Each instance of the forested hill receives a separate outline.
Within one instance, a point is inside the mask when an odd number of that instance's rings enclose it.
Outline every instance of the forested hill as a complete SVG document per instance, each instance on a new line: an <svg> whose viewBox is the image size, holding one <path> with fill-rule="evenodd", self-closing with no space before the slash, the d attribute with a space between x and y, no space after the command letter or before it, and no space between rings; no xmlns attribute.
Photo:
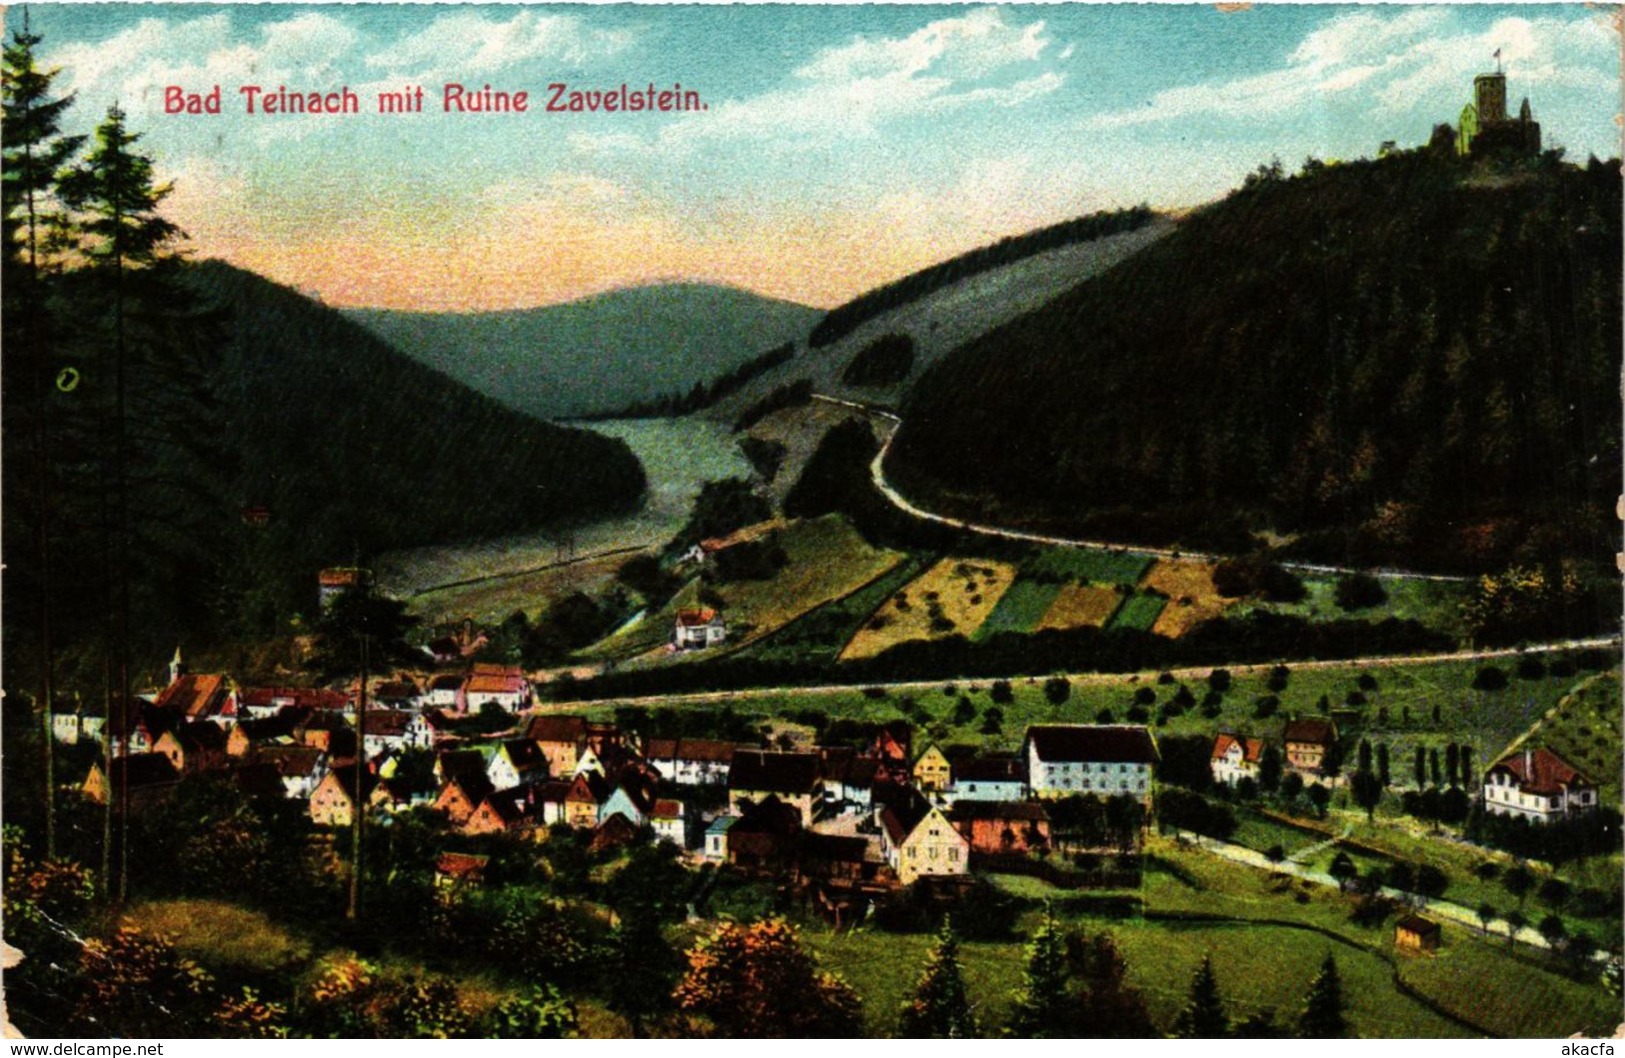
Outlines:
<svg viewBox="0 0 1625 1058"><path fill-rule="evenodd" d="M904 493L929 505L987 519L1147 543L1244 545L1248 529L1298 533L1294 551L1319 557L1474 569L1517 556L1612 553L1617 530L1611 515L1621 464L1619 378L1621 200L1618 162L1575 168L1547 158L1490 165L1409 152L1374 161L1307 167L1295 177L1264 169L1230 197L1196 213L1170 235L1036 311L960 348L926 374L914 390L886 470Z"/></svg>
<svg viewBox="0 0 1625 1058"><path fill-rule="evenodd" d="M815 309L727 287L695 283L672 283L613 291L565 304L522 310L464 313L426 313L363 309L344 313L410 356L516 409L547 418L566 418L605 412L660 398L686 395L697 385L709 385L752 358L786 342L803 339L820 314Z"/></svg>
<svg viewBox="0 0 1625 1058"><path fill-rule="evenodd" d="M244 530L240 574L246 590L277 611L310 609L317 568L388 549L502 534L635 510L646 487L641 466L624 443L587 431L556 426L515 412L402 355L343 315L249 272L210 260L190 270L204 300L224 304L230 332L220 387L244 505L267 507L272 518L263 528Z"/></svg>

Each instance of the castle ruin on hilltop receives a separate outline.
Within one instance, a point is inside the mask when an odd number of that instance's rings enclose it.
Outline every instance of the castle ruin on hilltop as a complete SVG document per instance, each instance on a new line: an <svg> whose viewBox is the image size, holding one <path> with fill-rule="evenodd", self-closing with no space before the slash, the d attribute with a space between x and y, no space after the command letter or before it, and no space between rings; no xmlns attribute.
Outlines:
<svg viewBox="0 0 1625 1058"><path fill-rule="evenodd" d="M1538 155L1541 148L1541 126L1533 120L1528 98L1524 97L1516 118L1508 118L1506 75L1498 68L1496 72L1480 74L1474 78L1474 99L1463 107L1455 134L1455 149L1458 155L1480 157L1498 154Z"/></svg>

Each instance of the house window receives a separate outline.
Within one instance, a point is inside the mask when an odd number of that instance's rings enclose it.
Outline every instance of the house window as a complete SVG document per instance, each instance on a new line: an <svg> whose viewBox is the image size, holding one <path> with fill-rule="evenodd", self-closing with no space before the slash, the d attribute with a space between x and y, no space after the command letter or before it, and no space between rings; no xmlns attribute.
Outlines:
<svg viewBox="0 0 1625 1058"><path fill-rule="evenodd" d="M957 863L959 850L955 848L951 848L949 851L949 860Z"/></svg>

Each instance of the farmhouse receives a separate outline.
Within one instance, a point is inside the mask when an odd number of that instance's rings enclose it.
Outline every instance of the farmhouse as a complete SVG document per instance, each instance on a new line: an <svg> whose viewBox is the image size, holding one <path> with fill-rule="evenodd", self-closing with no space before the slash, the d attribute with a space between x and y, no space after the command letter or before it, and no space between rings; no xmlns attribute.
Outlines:
<svg viewBox="0 0 1625 1058"><path fill-rule="evenodd" d="M486 774L493 788L501 790L542 781L549 777L549 762L536 742L525 739L515 739L502 742L491 756L486 769Z"/></svg>
<svg viewBox="0 0 1625 1058"><path fill-rule="evenodd" d="M267 746L257 751L258 760L275 766L283 784L286 798L308 799L327 772L326 757L320 750L305 745Z"/></svg>
<svg viewBox="0 0 1625 1058"><path fill-rule="evenodd" d="M1303 717L1289 720L1283 732L1286 754L1286 765L1308 781L1321 779L1326 759L1333 754L1338 735L1336 725L1332 720L1321 717Z"/></svg>
<svg viewBox="0 0 1625 1058"><path fill-rule="evenodd" d="M236 695L223 674L186 674L178 668L179 651L177 649L177 662L171 665L177 676L159 695L155 704L160 711L189 720L213 720L222 724L235 720L238 712Z"/></svg>
<svg viewBox="0 0 1625 1058"><path fill-rule="evenodd" d="M443 674L433 677L429 682L426 699L426 708L441 710L457 710L459 706L464 677L453 674Z"/></svg>
<svg viewBox="0 0 1625 1058"><path fill-rule="evenodd" d="M664 780L681 785L723 784L728 781L729 768L735 751L741 747L729 742L701 739L649 739L646 747L645 758Z"/></svg>
<svg viewBox="0 0 1625 1058"><path fill-rule="evenodd" d="M468 677L462 688L460 707L462 712L477 713L487 704L495 704L510 713L518 712L528 703L530 694L529 682L522 675L502 673L488 673L476 671Z"/></svg>
<svg viewBox="0 0 1625 1058"><path fill-rule="evenodd" d="M186 775L195 774L223 767L226 763L228 734L223 727L206 721L180 724L160 737L152 750L167 757L176 771Z"/></svg>
<svg viewBox="0 0 1625 1058"><path fill-rule="evenodd" d="M532 718L525 732L525 738L536 743L548 762L550 775L562 777L575 775L580 756L587 746L588 726L584 718L577 716L537 716Z"/></svg>
<svg viewBox="0 0 1625 1058"><path fill-rule="evenodd" d="M1051 841L1051 824L1044 806L1038 802L1004 802L963 800L953 805L948 817L953 826L967 839L973 852L985 854L1025 854L1049 849Z"/></svg>
<svg viewBox="0 0 1625 1058"><path fill-rule="evenodd" d="M955 761L953 767L953 783L944 793L944 802L955 805L961 801L1014 802L1023 800L1026 794L1027 776L1024 759L1012 754L994 754Z"/></svg>
<svg viewBox="0 0 1625 1058"><path fill-rule="evenodd" d="M915 761L912 770L912 775L915 785L921 790L927 792L941 791L950 785L952 780L952 769L949 759L941 749L934 744L929 744Z"/></svg>
<svg viewBox="0 0 1625 1058"><path fill-rule="evenodd" d="M1154 768L1160 758L1148 727L1132 725L1034 725L1028 729L1022 755L1026 759L1031 790L1034 797L1051 798L1093 793L1103 797L1128 793L1148 802L1151 797Z"/></svg>
<svg viewBox="0 0 1625 1058"><path fill-rule="evenodd" d="M1510 754L1494 764L1486 775L1483 794L1486 810L1493 814L1518 816L1537 823L1548 823L1597 808L1598 796L1596 785L1566 761L1546 747Z"/></svg>
<svg viewBox="0 0 1625 1058"><path fill-rule="evenodd" d="M736 867L768 873L775 873L791 864L795 859L802 830L802 817L795 806L786 804L770 795L760 802L750 805L726 832L728 862Z"/></svg>
<svg viewBox="0 0 1625 1058"><path fill-rule="evenodd" d="M1244 737L1221 733L1215 739L1211 755L1211 770L1214 783L1233 785L1243 778L1258 780L1264 744L1261 739Z"/></svg>
<svg viewBox="0 0 1625 1058"><path fill-rule="evenodd" d="M657 799L649 815L649 821L654 831L657 841L664 840L670 841L680 849L687 848L687 840L683 802L672 799Z"/></svg>
<svg viewBox="0 0 1625 1058"><path fill-rule="evenodd" d="M351 825L359 801L369 798L378 779L369 772L364 772L361 781L361 798L356 797L357 783L356 767L347 765L331 769L317 786L311 796L309 810L312 821L318 825L340 828Z"/></svg>
<svg viewBox="0 0 1625 1058"><path fill-rule="evenodd" d="M763 802L771 796L796 809L802 826L812 823L814 803L821 798L821 762L818 754L740 750L734 754L729 777L729 809L735 814L743 814L750 805Z"/></svg>
<svg viewBox="0 0 1625 1058"><path fill-rule="evenodd" d="M365 717L365 727L362 735L363 751L370 757L388 751L399 751L409 747L408 729L414 717L407 712L389 709L367 709Z"/></svg>
<svg viewBox="0 0 1625 1058"><path fill-rule="evenodd" d="M882 853L902 884L908 886L923 875L960 875L968 872L970 843L953 825L941 809L930 805L921 798L909 806L887 806L880 814Z"/></svg>
<svg viewBox="0 0 1625 1058"><path fill-rule="evenodd" d="M678 610L674 624L673 645L677 650L700 649L716 646L724 642L726 638L725 622L716 610L710 608Z"/></svg>

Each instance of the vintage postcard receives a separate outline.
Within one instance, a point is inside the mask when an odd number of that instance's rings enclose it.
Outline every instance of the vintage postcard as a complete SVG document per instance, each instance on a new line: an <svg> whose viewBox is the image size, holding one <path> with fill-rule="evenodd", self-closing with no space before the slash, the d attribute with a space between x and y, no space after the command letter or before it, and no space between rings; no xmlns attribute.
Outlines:
<svg viewBox="0 0 1625 1058"><path fill-rule="evenodd" d="M1174 5L733 6L26 3L3 11L4 998L8 1032L38 1038L1611 1037L1622 1018L1620 9L1594 6Z"/></svg>

